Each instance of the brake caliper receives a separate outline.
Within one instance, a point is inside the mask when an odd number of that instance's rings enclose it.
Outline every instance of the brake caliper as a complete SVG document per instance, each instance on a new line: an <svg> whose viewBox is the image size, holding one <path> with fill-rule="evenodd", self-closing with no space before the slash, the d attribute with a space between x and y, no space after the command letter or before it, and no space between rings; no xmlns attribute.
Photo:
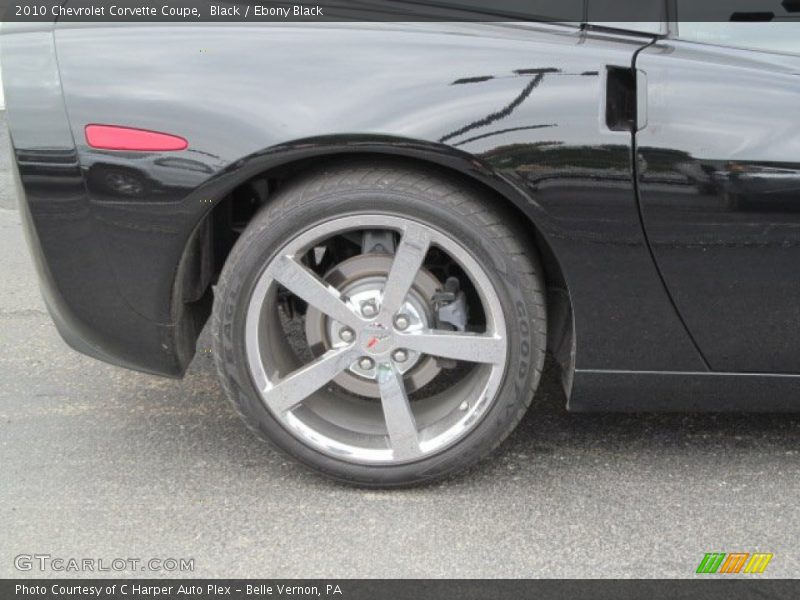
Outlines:
<svg viewBox="0 0 800 600"><path fill-rule="evenodd" d="M468 308L465 295L457 278L451 276L447 278L443 289L432 296L435 324L437 329L465 331L468 318ZM451 369L456 367L456 360L437 358L438 367Z"/></svg>

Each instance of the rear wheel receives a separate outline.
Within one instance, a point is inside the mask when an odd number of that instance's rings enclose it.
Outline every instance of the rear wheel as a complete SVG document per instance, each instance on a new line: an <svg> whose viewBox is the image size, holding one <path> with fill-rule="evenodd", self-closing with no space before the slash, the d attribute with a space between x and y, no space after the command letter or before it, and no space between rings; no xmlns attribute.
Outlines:
<svg viewBox="0 0 800 600"><path fill-rule="evenodd" d="M335 478L367 485L403 485L430 480L470 465L499 444L517 424L530 402L544 362L545 317L540 277L532 251L522 246L503 216L490 201L462 183L426 171L367 163L339 167L290 183L253 219L229 256L216 290L214 317L215 354L223 386L238 411L252 429L310 467Z"/></svg>

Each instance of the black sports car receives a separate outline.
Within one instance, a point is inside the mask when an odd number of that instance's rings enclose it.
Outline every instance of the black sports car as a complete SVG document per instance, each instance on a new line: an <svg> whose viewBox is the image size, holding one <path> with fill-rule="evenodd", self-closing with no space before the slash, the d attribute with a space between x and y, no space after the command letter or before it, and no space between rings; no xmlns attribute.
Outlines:
<svg viewBox="0 0 800 600"><path fill-rule="evenodd" d="M485 456L511 432L531 403L548 350L560 366L570 410L794 410L800 407L800 32L783 1L771 22L683 22L680 0L671 21L596 23L497 22L214 24L191 25L42 23L3 27L2 64L9 126L17 161L24 218L49 309L64 340L81 352L124 367L180 378L192 358L199 332L209 318L222 386L249 427L312 468L339 479L370 485L410 484L444 476Z"/></svg>

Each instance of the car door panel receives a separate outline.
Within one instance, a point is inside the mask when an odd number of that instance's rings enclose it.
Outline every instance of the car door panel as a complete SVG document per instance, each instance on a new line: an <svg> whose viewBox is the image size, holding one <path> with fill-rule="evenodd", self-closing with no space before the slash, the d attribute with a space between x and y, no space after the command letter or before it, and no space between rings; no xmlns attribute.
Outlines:
<svg viewBox="0 0 800 600"><path fill-rule="evenodd" d="M636 135L639 198L646 233L658 266L678 310L711 368L717 371L779 373L800 373L800 121L797 117L800 100L800 57L666 39L641 51L635 64L646 76L646 88L638 91L646 96L647 123Z"/></svg>

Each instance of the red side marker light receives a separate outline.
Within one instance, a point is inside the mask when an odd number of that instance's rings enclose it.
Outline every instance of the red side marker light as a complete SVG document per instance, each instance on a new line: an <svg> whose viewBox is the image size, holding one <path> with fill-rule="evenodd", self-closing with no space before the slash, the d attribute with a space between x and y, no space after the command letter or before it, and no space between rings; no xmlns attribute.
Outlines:
<svg viewBox="0 0 800 600"><path fill-rule="evenodd" d="M188 145L187 140L178 136L146 130L117 126L90 124L85 127L85 135L88 145L93 148L111 150L146 151L178 151L186 149Z"/></svg>

